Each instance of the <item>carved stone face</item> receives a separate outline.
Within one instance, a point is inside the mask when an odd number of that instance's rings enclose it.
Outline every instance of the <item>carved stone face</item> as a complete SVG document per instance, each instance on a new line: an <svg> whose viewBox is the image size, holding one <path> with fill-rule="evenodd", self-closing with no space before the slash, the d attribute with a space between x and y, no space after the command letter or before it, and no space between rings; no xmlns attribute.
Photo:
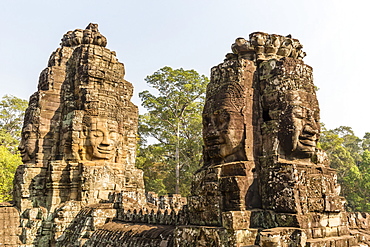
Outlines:
<svg viewBox="0 0 370 247"><path fill-rule="evenodd" d="M91 30L89 29L85 29L83 32L83 43L86 44L91 44L93 40L93 36L92 38L93 35Z"/></svg>
<svg viewBox="0 0 370 247"><path fill-rule="evenodd" d="M243 116L238 112L225 109L222 109L203 114L203 135L205 146L205 151L209 158L219 160L223 160L226 162L230 162L243 159L243 145L245 136L244 133L244 123Z"/></svg>
<svg viewBox="0 0 370 247"><path fill-rule="evenodd" d="M83 31L79 29L75 29L77 30L73 31L72 37L72 41L74 45L78 45L82 43L83 33Z"/></svg>
<svg viewBox="0 0 370 247"><path fill-rule="evenodd" d="M62 39L62 45L65 46L69 47L73 45L73 32L71 31L69 31L65 34L64 35Z"/></svg>
<svg viewBox="0 0 370 247"><path fill-rule="evenodd" d="M22 139L18 148L21 154L22 160L25 163L30 161L34 159L35 158L36 148L36 144L37 140L36 138L36 134L33 129L33 125L32 124L28 124L23 128L22 133Z"/></svg>
<svg viewBox="0 0 370 247"><path fill-rule="evenodd" d="M291 52L292 48L292 39L288 38L286 38L282 41L281 46L278 51L278 55L285 56L289 56Z"/></svg>
<svg viewBox="0 0 370 247"><path fill-rule="evenodd" d="M263 118L265 122L264 128L264 151L280 154L282 158L291 159L306 159L312 157L316 152L316 147L319 137L320 130L319 117L319 108L315 91L312 79L312 69L300 60L292 58L287 58L279 60L272 60L261 63L260 70L260 74L261 88L263 88L262 98Z"/></svg>
<svg viewBox="0 0 370 247"><path fill-rule="evenodd" d="M91 127L87 131L87 140L86 149L88 156L90 160L111 160L114 156L120 143L121 136L118 131L118 124L116 121L104 119L98 119L92 119Z"/></svg>
<svg viewBox="0 0 370 247"><path fill-rule="evenodd" d="M250 38L251 41L253 45L259 46L263 46L265 44L266 38L266 34L260 32L256 32L255 34L254 32Z"/></svg>
<svg viewBox="0 0 370 247"><path fill-rule="evenodd" d="M315 152L317 143L319 136L320 129L318 117L318 112L313 109L308 108L301 105L289 105L285 114L285 117L282 118L282 122L280 128L280 134L279 138L282 146L287 156L291 156L295 158L308 158L312 156Z"/></svg>

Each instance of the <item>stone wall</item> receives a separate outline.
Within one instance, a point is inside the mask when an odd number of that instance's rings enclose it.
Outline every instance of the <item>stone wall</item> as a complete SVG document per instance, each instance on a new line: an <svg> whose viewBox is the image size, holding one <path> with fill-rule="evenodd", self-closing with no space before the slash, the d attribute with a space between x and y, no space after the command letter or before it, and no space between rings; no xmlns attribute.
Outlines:
<svg viewBox="0 0 370 247"><path fill-rule="evenodd" d="M22 228L20 226L20 221L19 212L12 204L8 203L4 202L6 203L0 203L0 244L5 247L16 247L20 245L21 243L19 236L20 236L22 232Z"/></svg>
<svg viewBox="0 0 370 247"><path fill-rule="evenodd" d="M148 224L143 225L139 225L124 223L111 222L106 224L101 228L94 232L90 239L86 242L86 246L96 247L103 246L156 246L161 247L170 246L174 246L173 233L175 226L148 225Z"/></svg>

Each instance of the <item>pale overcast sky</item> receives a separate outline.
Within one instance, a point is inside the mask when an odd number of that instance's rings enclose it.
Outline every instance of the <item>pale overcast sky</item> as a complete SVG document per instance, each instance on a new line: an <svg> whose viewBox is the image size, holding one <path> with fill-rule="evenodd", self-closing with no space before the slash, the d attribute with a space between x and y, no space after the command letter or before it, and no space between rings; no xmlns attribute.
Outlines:
<svg viewBox="0 0 370 247"><path fill-rule="evenodd" d="M133 83L135 90L134 103L139 105L140 101L137 94L147 88L143 79L165 65L175 68L193 69L208 76L211 67L223 61L225 53L231 52L230 46L237 37L248 37L249 33L256 31L285 35L290 34L301 41L308 56L303 60L313 67L315 84L320 88L318 94L321 110L321 119L329 129L343 125L352 127L359 137L370 130L368 109L370 94L369 69L370 48L369 44L370 4L365 0L260 0L256 1L248 0L139 0L83 1L79 0L49 1L0 0L0 24L2 35L0 42L0 98L7 93L26 99L36 91L39 73L46 67L50 54L57 48L64 33L77 28L83 29L91 22L99 24L99 31L108 38L107 48L116 51L119 60L125 64L127 80Z"/></svg>

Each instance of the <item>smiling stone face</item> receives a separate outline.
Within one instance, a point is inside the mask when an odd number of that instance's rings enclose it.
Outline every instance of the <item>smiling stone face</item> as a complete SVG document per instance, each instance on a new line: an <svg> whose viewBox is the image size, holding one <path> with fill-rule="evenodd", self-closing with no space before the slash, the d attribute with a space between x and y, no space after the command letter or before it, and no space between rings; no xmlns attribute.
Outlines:
<svg viewBox="0 0 370 247"><path fill-rule="evenodd" d="M297 158L307 158L311 157L315 152L317 144L319 137L320 128L318 116L318 111L309 106L304 106L303 102L302 105L288 104L292 102L286 102L288 103L285 107L286 110L281 120L280 130L279 137L282 149L283 149L285 154Z"/></svg>
<svg viewBox="0 0 370 247"><path fill-rule="evenodd" d="M121 144L121 135L118 129L118 124L115 120L100 118L91 118L91 126L86 128L85 132L86 138L86 152L88 160L108 160L112 161L116 155Z"/></svg>
<svg viewBox="0 0 370 247"><path fill-rule="evenodd" d="M244 119L241 113L225 108L223 109L219 109L215 111L207 112L203 114L203 136L205 144L205 150L209 158L219 160L224 160L228 162L239 160L246 157L242 154L243 148L243 141L245 137L244 132Z"/></svg>
<svg viewBox="0 0 370 247"><path fill-rule="evenodd" d="M23 164L31 161L35 159L36 149L37 138L36 133L33 128L33 124L28 124L23 128L22 133L22 139L18 148L21 154Z"/></svg>
<svg viewBox="0 0 370 247"><path fill-rule="evenodd" d="M262 100L264 127L265 145L264 149L266 153L275 153L286 159L304 159L312 157L315 153L320 131L319 116L319 108L312 77L312 68L306 65L300 60L292 58L286 58L278 61L274 60L267 61L260 64L260 77L262 92Z"/></svg>
<svg viewBox="0 0 370 247"><path fill-rule="evenodd" d="M245 107L245 99L243 95L244 90L238 83L226 83L217 90L218 93L208 97L203 112L203 133L205 157L205 163L216 164L238 161L246 160L246 155L244 150L246 137L243 110Z"/></svg>
<svg viewBox="0 0 370 247"><path fill-rule="evenodd" d="M253 129L256 129L257 121L254 121L254 110L256 107L256 102L253 88L256 67L252 61L244 58L238 59L232 54L227 54L225 61L217 66L213 67L211 71L211 79L207 88L205 105L203 111L203 129L204 151L204 167L208 166L239 161L254 160L255 150L253 147L254 137ZM233 48L238 49L237 45Z"/></svg>

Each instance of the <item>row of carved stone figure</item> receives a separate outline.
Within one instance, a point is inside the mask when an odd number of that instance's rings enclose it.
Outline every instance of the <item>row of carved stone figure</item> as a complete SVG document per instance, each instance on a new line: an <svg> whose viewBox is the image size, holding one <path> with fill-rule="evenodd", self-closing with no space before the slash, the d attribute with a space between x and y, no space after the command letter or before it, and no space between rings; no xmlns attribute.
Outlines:
<svg viewBox="0 0 370 247"><path fill-rule="evenodd" d="M163 210L159 209L151 209L147 208L141 209L125 209L123 208L118 210L117 217L120 220L127 222L154 224L170 225L187 224L187 218L186 214L188 213L186 206L183 210L175 210L167 209Z"/></svg>
<svg viewBox="0 0 370 247"><path fill-rule="evenodd" d="M306 53L302 51L303 45L296 39L291 38L291 35L285 36L278 35L274 34L269 34L261 32L255 32L249 35L249 41L243 38L237 38L235 42L232 46L232 51L236 54L242 56L246 56L246 58L251 60L258 59L265 59L287 57L302 59L306 56Z"/></svg>

